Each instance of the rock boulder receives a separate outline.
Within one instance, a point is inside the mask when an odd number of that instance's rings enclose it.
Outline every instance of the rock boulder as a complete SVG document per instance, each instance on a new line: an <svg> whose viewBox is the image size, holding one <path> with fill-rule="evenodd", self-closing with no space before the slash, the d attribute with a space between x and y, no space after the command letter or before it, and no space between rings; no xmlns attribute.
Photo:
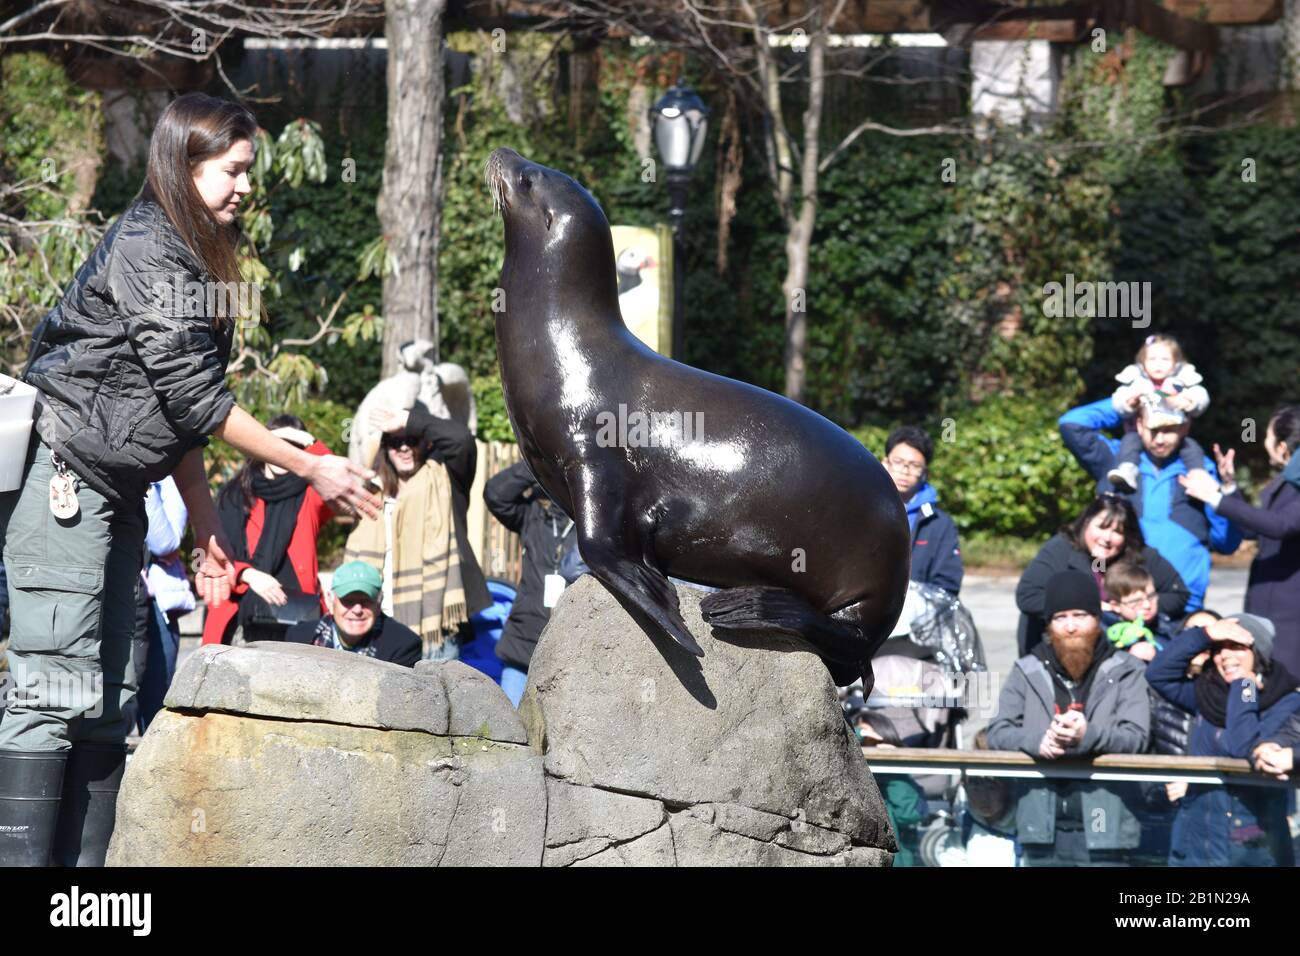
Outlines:
<svg viewBox="0 0 1300 956"><path fill-rule="evenodd" d="M648 633L590 576L567 588L539 643L520 710L533 746L543 756L551 811L545 863L810 864L825 863L884 864L896 848L879 790L842 715L830 677L822 661L801 641L776 635L725 641L714 637L699 615L700 591L678 586L683 618L706 654L697 659L657 633Z"/></svg>

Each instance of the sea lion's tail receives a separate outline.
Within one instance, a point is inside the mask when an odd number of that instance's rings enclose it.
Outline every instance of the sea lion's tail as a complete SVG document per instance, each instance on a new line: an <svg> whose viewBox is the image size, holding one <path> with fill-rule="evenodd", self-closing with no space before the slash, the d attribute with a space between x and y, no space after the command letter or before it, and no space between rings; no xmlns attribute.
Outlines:
<svg viewBox="0 0 1300 956"><path fill-rule="evenodd" d="M806 640L820 653L838 686L845 686L862 677L865 697L871 691L874 681L870 658L878 642L864 632L852 618L837 620L814 607L793 590L771 587L741 587L710 593L701 602L701 612L706 623L719 630L774 632L789 634Z"/></svg>

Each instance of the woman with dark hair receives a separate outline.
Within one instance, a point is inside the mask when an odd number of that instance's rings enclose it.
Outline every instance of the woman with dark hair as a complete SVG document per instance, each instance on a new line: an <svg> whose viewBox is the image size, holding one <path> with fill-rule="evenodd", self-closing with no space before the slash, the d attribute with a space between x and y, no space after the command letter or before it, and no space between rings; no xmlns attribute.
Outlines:
<svg viewBox="0 0 1300 956"><path fill-rule="evenodd" d="M1300 478L1295 451L1300 445L1300 405L1285 405L1273 413L1267 425L1264 446L1270 463L1278 472L1259 494L1259 507L1251 506L1239 495L1224 495L1219 482L1207 473L1197 472L1179 478L1189 496L1203 501L1258 541L1258 551L1252 562L1244 610L1271 620L1277 631L1276 658L1293 673L1300 674ZM1222 454L1217 444L1213 449L1217 467L1224 484L1233 482L1235 450Z"/></svg>
<svg viewBox="0 0 1300 956"><path fill-rule="evenodd" d="M379 503L357 480L369 474L340 457L312 455L272 435L237 404L223 382L243 296L237 257L240 204L248 194L257 123L240 105L191 93L166 106L151 137L145 185L77 272L60 301L37 328L24 379L38 390L35 428L19 490L0 495L0 530L13 618L9 657L17 695L0 717L0 865L102 864L108 843L136 688L132 661L136 590L144 549L144 496L150 482L173 475L197 536L196 583L200 597L213 604L230 594L236 569L208 488L202 446L215 434L243 453L300 475L328 502L373 515Z"/></svg>
<svg viewBox="0 0 1300 956"><path fill-rule="evenodd" d="M298 615L292 623L314 619L325 609L319 587L318 540L322 528L333 512L317 492L302 478L281 467L249 458L216 496L221 525L232 543L237 582L229 599L209 606L201 643L230 643L236 623L242 628L243 641L283 640L289 624L277 622L277 611L293 599ZM304 424L298 417L285 413L272 419L267 426L272 434L314 455L329 455L329 449L307 432Z"/></svg>
<svg viewBox="0 0 1300 956"><path fill-rule="evenodd" d="M1276 739L1300 708L1297 678L1274 656L1276 633L1272 622L1252 614L1242 614L1183 631L1161 651L1146 669L1146 681L1159 695L1196 716L1191 735L1189 755L1250 759L1265 742ZM1217 784L1172 784L1167 788L1170 799L1178 805L1172 833L1169 864L1173 866L1293 866L1294 857L1287 817L1287 793L1282 790L1249 785ZM1195 657L1208 651L1211 659L1194 677L1190 666Z"/></svg>
<svg viewBox="0 0 1300 956"><path fill-rule="evenodd" d="M1187 587L1173 566L1145 543L1136 512L1127 498L1108 492L1096 497L1075 521L1065 526L1043 546L1022 574L1016 590L1016 602L1021 614L1018 631L1018 644L1021 657L1027 654L1042 640L1047 581L1063 570L1078 570L1088 574L1096 581L1100 598L1105 601L1104 577L1107 566L1126 560L1139 560L1151 574L1158 596L1158 611L1172 619L1181 618L1189 598Z"/></svg>

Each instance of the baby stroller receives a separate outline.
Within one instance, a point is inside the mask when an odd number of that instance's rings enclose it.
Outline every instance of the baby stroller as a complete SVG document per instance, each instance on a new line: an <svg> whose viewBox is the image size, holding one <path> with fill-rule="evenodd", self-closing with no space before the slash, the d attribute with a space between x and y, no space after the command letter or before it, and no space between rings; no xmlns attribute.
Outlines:
<svg viewBox="0 0 1300 956"><path fill-rule="evenodd" d="M858 687L848 687L844 703L851 724L866 723L885 743L906 747L961 749L961 724L967 718L966 691L969 675L987 670L983 648L971 614L957 598L938 587L912 582L899 624L872 661L877 683L865 702ZM928 774L913 778L926 797L927 811L919 827L922 832L945 831L951 826L958 779L945 774ZM921 838L922 858L927 841Z"/></svg>

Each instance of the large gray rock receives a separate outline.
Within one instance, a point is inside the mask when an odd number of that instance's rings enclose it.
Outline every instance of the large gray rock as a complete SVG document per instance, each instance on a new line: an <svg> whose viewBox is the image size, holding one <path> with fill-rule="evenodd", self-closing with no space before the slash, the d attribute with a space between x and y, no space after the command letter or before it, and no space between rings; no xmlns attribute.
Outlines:
<svg viewBox="0 0 1300 956"><path fill-rule="evenodd" d="M590 576L567 588L534 654L521 710L532 746L544 755L551 809L545 862L552 865L624 863L647 856L680 864L887 863L896 846L878 788L845 723L826 666L801 640L777 636L757 636L732 642L715 639L699 615L700 591L678 587L684 619L706 654L698 660L658 634L649 634ZM574 795L585 790L602 796L587 796L591 818L637 820L625 829L574 821L582 802ZM659 805L665 808L668 826L641 832ZM560 794L566 810L556 816Z"/></svg>
<svg viewBox="0 0 1300 956"><path fill-rule="evenodd" d="M497 684L483 673L458 661L439 662L421 661L416 664L414 670L417 675L432 675L442 683L447 699L449 712L447 732L457 736L477 736L504 742L526 744L528 740L523 724L509 699Z"/></svg>
<svg viewBox="0 0 1300 956"><path fill-rule="evenodd" d="M546 834L546 848L543 860L545 866L564 866L591 857L612 846L630 842L661 827L667 821L664 805L658 801L586 787L576 787L554 779L547 780L548 816Z"/></svg>
<svg viewBox="0 0 1300 956"><path fill-rule="evenodd" d="M405 668L333 650L275 643L203 648L188 659L125 772L110 865L526 865L530 866L889 865L895 845L876 784L844 722L825 666L801 641L759 636L739 644L715 640L699 618L697 591L681 589L683 616L707 654L700 662L658 636L648 636L595 580L585 577L565 593L534 656L523 706L517 715L495 683L459 662Z"/></svg>
<svg viewBox="0 0 1300 956"><path fill-rule="evenodd" d="M541 865L547 804L541 757L527 747L517 716L501 714L498 701L510 704L497 686L465 674L463 665L441 665L416 671L333 650L268 642L240 648L207 647L189 658L125 772L109 865Z"/></svg>
<svg viewBox="0 0 1300 956"><path fill-rule="evenodd" d="M447 735L449 723L447 695L442 681L415 674L412 669L331 649L294 643L257 642L244 646L204 645L191 655L175 677L163 703L167 708L197 712L219 711L292 720L309 720L393 730L415 730Z"/></svg>

